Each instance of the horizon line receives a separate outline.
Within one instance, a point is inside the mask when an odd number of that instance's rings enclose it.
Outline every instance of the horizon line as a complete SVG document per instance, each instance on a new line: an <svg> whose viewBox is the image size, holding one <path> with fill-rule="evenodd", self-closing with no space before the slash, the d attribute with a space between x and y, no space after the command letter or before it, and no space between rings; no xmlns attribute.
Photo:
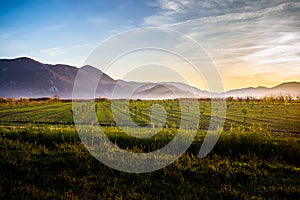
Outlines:
<svg viewBox="0 0 300 200"><path fill-rule="evenodd" d="M251 86L241 87L229 89L219 92L211 92L205 89L199 88L198 86L192 85L188 85L185 83L178 81L174 81L160 82L162 81L153 82L147 81L143 82L139 81L131 80L118 79L112 78L112 76L106 73L94 66L90 65L77 66L69 64L61 63L47 63L38 59L27 56L19 56L21 57L2 58L0 58L0 60L13 60L24 59L28 59L41 64L54 66L58 65L62 65L76 68L77 69L81 69L82 67L89 66L94 68L100 71L108 76L112 79L116 81L120 81L131 82L154 84L165 83L182 83L188 86L193 87L194 87L200 90L205 91L212 93L216 93L219 94L228 92L236 90L248 89L252 89L263 88L270 89L274 88L283 84L296 83L300 83L300 80L293 80L289 81L279 82L277 84L273 84L272 86L261 85L257 86Z"/></svg>

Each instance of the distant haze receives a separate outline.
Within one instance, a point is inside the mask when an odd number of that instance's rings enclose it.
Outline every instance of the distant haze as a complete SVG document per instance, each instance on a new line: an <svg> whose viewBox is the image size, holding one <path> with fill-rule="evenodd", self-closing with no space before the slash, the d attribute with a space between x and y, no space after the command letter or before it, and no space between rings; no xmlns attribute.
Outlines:
<svg viewBox="0 0 300 200"><path fill-rule="evenodd" d="M97 0L85 1L16 1L2 0L0 4L0 58L12 58L24 56L33 58L49 64L61 63L81 67L92 51L109 38L120 33L134 29L140 29L152 27L178 32L200 44L214 63L223 81L225 90L262 86L273 87L282 83L300 81L300 30L299 26L300 18L300 0L294 0L153 0L137 1L129 0L123 1L117 0L101 1ZM150 61L160 55L173 69L177 64L177 68L184 72L191 84L200 88L204 88L203 80L198 80L194 72L172 56L160 53L152 56L138 55L128 56L119 64L118 71L107 74L114 79L123 79L122 71L128 71L136 60ZM189 44L176 39L172 44L178 50L182 50L199 59L198 51L194 51ZM146 73L128 80L145 80L149 77ZM150 38L161 42L160 35ZM127 41L117 43L120 47L125 46ZM161 81L160 77L154 81L156 82ZM204 63L197 62L198 66ZM170 80L167 76L166 81Z"/></svg>
<svg viewBox="0 0 300 200"><path fill-rule="evenodd" d="M37 97L58 95L62 98L71 98L72 96L74 81L79 70L83 75L82 93L77 98L92 98L100 96L110 98L158 99L179 98L202 98L211 97L212 94L216 97L221 96L221 94L211 93L202 88L196 88L180 82L159 82L155 83L147 82L133 82L121 80L115 80L99 70L91 66L85 66L81 68L62 64L54 65L44 64L29 58L24 57L13 59L0 59L0 97ZM250 96L260 98L266 96L271 96L288 95L292 97L300 96L300 82L283 83L273 88L260 87L254 88L245 88L227 91L223 96L243 97ZM95 94L86 93L88 87L91 80L97 80L101 75L101 79L98 85Z"/></svg>

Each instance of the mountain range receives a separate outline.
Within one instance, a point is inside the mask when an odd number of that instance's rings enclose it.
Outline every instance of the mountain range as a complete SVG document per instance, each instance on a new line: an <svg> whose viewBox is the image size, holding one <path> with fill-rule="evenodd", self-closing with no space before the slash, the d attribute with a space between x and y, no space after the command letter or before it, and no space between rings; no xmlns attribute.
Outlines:
<svg viewBox="0 0 300 200"><path fill-rule="evenodd" d="M80 73L81 77L80 93L76 95L76 98L92 98L100 96L102 97L120 99L118 98L149 99L187 98L193 98L210 97L211 93L205 90L201 90L179 82L162 82L158 83L140 82L130 82L122 80L115 80L95 67L89 66L84 66L80 68L73 66L58 64L54 65L48 64L44 64L30 58L24 57L12 59L0 59L0 97L13 97L17 98L24 97L39 97L59 95L62 98L72 98L74 82L77 74ZM224 93L213 93L213 96L223 96L243 97L250 96L259 98L265 96L288 95L293 97L300 96L300 82L287 82L271 88L263 87L262 86L254 88L253 87L227 91ZM87 89L91 83L100 77L101 78L97 85L95 94L90 94Z"/></svg>

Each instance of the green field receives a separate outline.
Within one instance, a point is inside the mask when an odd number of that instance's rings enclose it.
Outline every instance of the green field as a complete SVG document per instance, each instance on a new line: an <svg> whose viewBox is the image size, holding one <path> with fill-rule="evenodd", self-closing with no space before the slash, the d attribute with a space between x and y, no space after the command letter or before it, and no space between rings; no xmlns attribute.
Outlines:
<svg viewBox="0 0 300 200"><path fill-rule="evenodd" d="M188 114L201 116L196 136L190 148L174 163L160 170L142 174L129 174L109 168L92 157L82 143L74 127L72 108L72 102L55 100L35 101L21 100L5 100L0 103L0 192L0 199L113 199L190 199L259 199L263 198L280 199L297 199L300 194L300 102L292 100L288 101L274 101L262 100L240 101L233 100L227 101L225 125L218 143L210 154L203 159L199 159L197 155L209 125L211 116L211 102L207 100L198 100L199 106L195 109L188 100L181 106L177 100L135 101L130 101L127 107L120 101L101 100L96 102L83 102L80 112L85 113L82 117L82 122L90 124L93 119L89 114L89 109L95 109L98 122L103 131L114 144L129 151L138 152L149 152L161 148L170 142L181 125L181 118L185 118ZM158 129L150 122L151 116L149 112L154 104L159 104L166 110L166 121L162 129ZM119 106L115 111L120 116L126 115L128 109L131 118L139 127L132 127L124 121L120 124L116 122L110 106L114 103ZM150 130L157 134L149 138L143 139L133 137L125 133L133 131L142 133L149 124ZM153 114L158 117L163 116L163 111ZM189 127L184 131L189 132Z"/></svg>

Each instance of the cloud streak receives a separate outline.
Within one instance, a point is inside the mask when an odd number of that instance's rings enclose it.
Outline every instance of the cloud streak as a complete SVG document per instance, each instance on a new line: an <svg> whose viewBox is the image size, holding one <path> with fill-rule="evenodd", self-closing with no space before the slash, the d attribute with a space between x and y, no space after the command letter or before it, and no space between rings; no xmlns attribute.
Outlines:
<svg viewBox="0 0 300 200"><path fill-rule="evenodd" d="M211 1L207 0L201 1L192 0L178 1L161 0L152 5L161 9L156 15L150 16L144 19L144 25L157 26L181 32L197 41L203 46L213 59L222 75L224 80L224 84L231 88L236 84L231 77L236 77L237 82L247 79L246 75L254 79L251 74L259 75L261 82L263 77L268 82L274 84L285 81L296 80L300 81L300 73L299 69L300 61L300 15L298 14L300 10L300 2L296 1L278 0L271 1L263 0L259 1L241 0L219 0ZM189 51L189 47L182 44L179 48L185 48Z"/></svg>
<svg viewBox="0 0 300 200"><path fill-rule="evenodd" d="M55 56L60 55L65 53L65 52L64 48L59 47L55 47L55 48L42 49L41 52L41 53L51 56Z"/></svg>

